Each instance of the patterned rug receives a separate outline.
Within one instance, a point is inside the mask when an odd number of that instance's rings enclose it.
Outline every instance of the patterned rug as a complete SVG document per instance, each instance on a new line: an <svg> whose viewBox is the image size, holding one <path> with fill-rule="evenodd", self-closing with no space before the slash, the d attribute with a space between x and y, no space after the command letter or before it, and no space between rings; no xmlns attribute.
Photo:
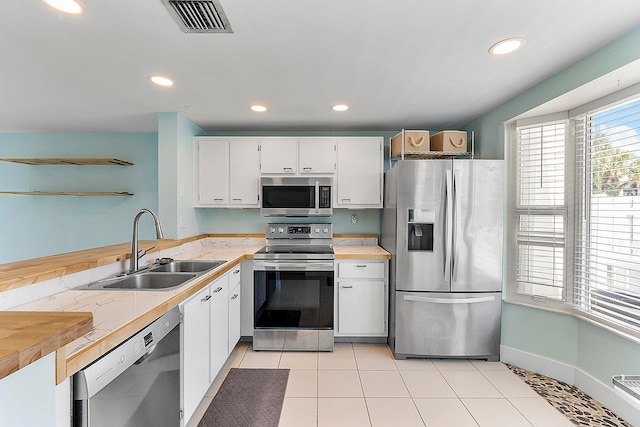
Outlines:
<svg viewBox="0 0 640 427"><path fill-rule="evenodd" d="M232 368L222 384L209 407L197 427L278 427L289 374L289 369L244 369Z"/></svg>
<svg viewBox="0 0 640 427"><path fill-rule="evenodd" d="M631 425L618 417L597 401L576 387L548 377L514 366L507 364L510 370L519 376L537 393L562 413L574 424L578 426L609 426L632 427Z"/></svg>

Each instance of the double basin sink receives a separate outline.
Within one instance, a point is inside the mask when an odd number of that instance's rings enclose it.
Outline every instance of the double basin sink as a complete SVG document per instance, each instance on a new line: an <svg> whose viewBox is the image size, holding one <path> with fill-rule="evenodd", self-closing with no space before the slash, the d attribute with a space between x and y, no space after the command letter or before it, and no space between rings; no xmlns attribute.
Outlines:
<svg viewBox="0 0 640 427"><path fill-rule="evenodd" d="M124 276L118 276L91 283L75 289L90 290L171 290L177 288L186 284L192 280L218 267L227 261L187 261L161 260L160 262L134 273Z"/></svg>

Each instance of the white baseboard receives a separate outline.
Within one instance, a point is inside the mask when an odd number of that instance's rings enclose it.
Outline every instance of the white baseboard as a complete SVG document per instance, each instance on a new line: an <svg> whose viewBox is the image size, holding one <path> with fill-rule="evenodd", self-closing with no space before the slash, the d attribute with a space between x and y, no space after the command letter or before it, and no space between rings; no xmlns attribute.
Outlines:
<svg viewBox="0 0 640 427"><path fill-rule="evenodd" d="M551 359L506 346L501 346L501 361L510 364L574 385L598 401L614 413L634 426L640 426L640 402L623 392L614 390L613 385L605 384L583 371L571 365Z"/></svg>
<svg viewBox="0 0 640 427"><path fill-rule="evenodd" d="M501 346L500 353L500 361L511 364L555 379L573 385L575 384L575 367L570 365L547 358L531 353L505 346Z"/></svg>

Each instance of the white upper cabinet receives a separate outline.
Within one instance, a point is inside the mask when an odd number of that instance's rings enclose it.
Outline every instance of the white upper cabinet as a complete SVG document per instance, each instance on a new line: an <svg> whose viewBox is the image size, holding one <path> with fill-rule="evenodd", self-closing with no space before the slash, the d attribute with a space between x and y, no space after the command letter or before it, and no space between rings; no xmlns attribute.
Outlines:
<svg viewBox="0 0 640 427"><path fill-rule="evenodd" d="M197 180L198 185L194 186L195 192L195 205L217 205L224 206L229 204L229 144L227 139L196 138L194 146Z"/></svg>
<svg viewBox="0 0 640 427"><path fill-rule="evenodd" d="M267 139L261 139L260 144L261 155L260 166L260 172L263 174L296 174L298 171L297 163L298 155L298 142L296 138L269 138Z"/></svg>
<svg viewBox="0 0 640 427"><path fill-rule="evenodd" d="M199 207L260 208L260 176L294 175L333 176L333 207L355 209L382 208L383 156L383 137L194 137L194 206Z"/></svg>
<svg viewBox="0 0 640 427"><path fill-rule="evenodd" d="M336 167L336 138L306 138L299 140L299 174L334 174Z"/></svg>
<svg viewBox="0 0 640 427"><path fill-rule="evenodd" d="M257 138L230 138L208 137L195 137L194 142L194 163L195 169L194 202L195 206L210 207L259 207L258 193L259 173L259 142Z"/></svg>
<svg viewBox="0 0 640 427"><path fill-rule="evenodd" d="M259 192L259 169L260 165L259 154L259 141L256 139L234 139L229 142L230 155L229 168L229 183L230 205L233 207L255 207L259 206L258 196Z"/></svg>
<svg viewBox="0 0 640 427"><path fill-rule="evenodd" d="M337 188L334 208L382 208L383 170L383 137L350 137L348 138L339 138L337 142L337 175L336 182Z"/></svg>
<svg viewBox="0 0 640 427"><path fill-rule="evenodd" d="M293 137L261 138L261 174L334 174L336 166L336 138L317 137L301 138Z"/></svg>

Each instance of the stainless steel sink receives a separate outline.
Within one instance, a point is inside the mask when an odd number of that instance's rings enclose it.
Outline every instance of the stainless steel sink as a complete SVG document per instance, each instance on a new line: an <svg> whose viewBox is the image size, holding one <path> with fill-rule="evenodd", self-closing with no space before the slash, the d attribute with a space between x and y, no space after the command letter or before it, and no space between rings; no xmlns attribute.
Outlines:
<svg viewBox="0 0 640 427"><path fill-rule="evenodd" d="M149 273L151 272L131 275L123 279L104 285L103 288L108 289L160 289L165 290L179 286L196 277L196 274L182 273L172 273L168 274L158 273Z"/></svg>
<svg viewBox="0 0 640 427"><path fill-rule="evenodd" d="M157 267L153 267L148 271L155 272L204 272L208 270L216 268L227 261L173 261L168 263L160 265Z"/></svg>
<svg viewBox="0 0 640 427"><path fill-rule="evenodd" d="M171 290L177 288L225 263L227 261L175 261L171 260L170 262L156 264L133 274L105 279L75 288L79 290Z"/></svg>

